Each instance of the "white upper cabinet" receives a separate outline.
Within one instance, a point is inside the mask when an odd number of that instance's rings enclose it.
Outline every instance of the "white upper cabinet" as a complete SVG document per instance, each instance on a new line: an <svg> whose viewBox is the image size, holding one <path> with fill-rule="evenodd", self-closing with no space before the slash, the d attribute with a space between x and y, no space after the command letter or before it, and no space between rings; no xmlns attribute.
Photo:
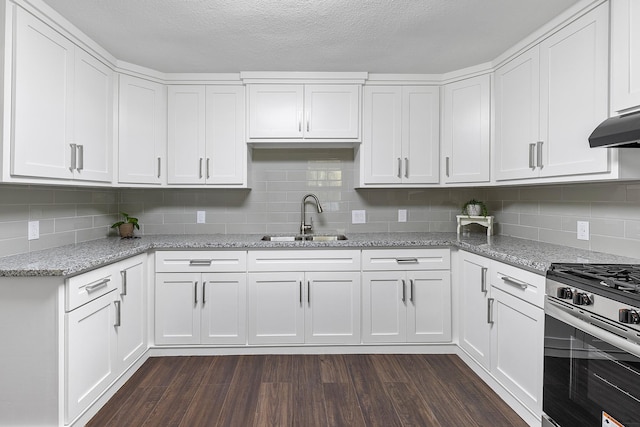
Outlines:
<svg viewBox="0 0 640 427"><path fill-rule="evenodd" d="M125 184L160 184L166 180L166 169L165 165L167 138L166 134L167 112L167 102L166 87L158 83L122 74L119 79L119 117L118 182Z"/></svg>
<svg viewBox="0 0 640 427"><path fill-rule="evenodd" d="M490 76L487 74L444 85L443 116L442 143L444 165L443 182L448 183L465 183L488 182L490 177Z"/></svg>
<svg viewBox="0 0 640 427"><path fill-rule="evenodd" d="M364 91L363 128L363 143L359 153L361 165L361 186L389 185L400 186L438 183L439 177L438 167L439 159L439 88L431 86L365 86Z"/></svg>
<svg viewBox="0 0 640 427"><path fill-rule="evenodd" d="M640 106L640 3L636 0L614 0L610 2L611 8L611 108L612 114L631 109L635 109Z"/></svg>
<svg viewBox="0 0 640 427"><path fill-rule="evenodd" d="M248 140L256 142L260 140L330 140L359 140L360 114L360 86L351 84L347 85L312 84L306 85L282 84L248 84Z"/></svg>
<svg viewBox="0 0 640 427"><path fill-rule="evenodd" d="M77 47L73 43L33 16L17 6L13 52L13 110L11 151L12 155L11 174L16 176L61 179L76 179L92 181L110 182L112 177L111 156L113 141L113 75L110 69Z"/></svg>
<svg viewBox="0 0 640 427"><path fill-rule="evenodd" d="M229 86L176 85L168 87L168 184L199 184L241 186L246 186L246 173L247 163L246 144L244 140L244 119L245 115L244 98L244 86Z"/></svg>
<svg viewBox="0 0 640 427"><path fill-rule="evenodd" d="M590 149L588 137L598 124L607 118L608 58L608 5L603 4L556 32L536 46L498 69L495 76L496 113L495 118L496 125L494 159L496 180L505 180L532 178L555 177L608 172L610 168L608 149Z"/></svg>

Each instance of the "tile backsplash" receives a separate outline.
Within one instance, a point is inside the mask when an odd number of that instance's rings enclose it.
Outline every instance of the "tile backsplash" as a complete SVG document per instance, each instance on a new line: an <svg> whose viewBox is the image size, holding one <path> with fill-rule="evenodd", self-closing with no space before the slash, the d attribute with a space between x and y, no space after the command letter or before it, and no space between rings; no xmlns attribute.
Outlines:
<svg viewBox="0 0 640 427"><path fill-rule="evenodd" d="M344 149L336 150L306 149L290 150L253 150L250 174L251 189L117 189L0 185L0 256L21 253L102 238L114 232L108 227L117 219L119 210L140 218L142 234L289 233L299 230L302 198L307 193L316 193L324 209L322 214L317 213L312 203L307 204L307 214L313 218L315 232L455 231L455 217L466 200L473 198L485 200L491 213L495 215L499 234L630 256L640 257L640 182L481 188L394 189L353 189L357 180L352 150ZM577 240L577 220L590 221L590 241ZM27 241L27 224L29 220L40 220L40 239ZM366 224L351 224L351 210L366 210ZM196 211L206 211L205 224L196 224ZM407 222L398 222L398 209L407 209Z"/></svg>

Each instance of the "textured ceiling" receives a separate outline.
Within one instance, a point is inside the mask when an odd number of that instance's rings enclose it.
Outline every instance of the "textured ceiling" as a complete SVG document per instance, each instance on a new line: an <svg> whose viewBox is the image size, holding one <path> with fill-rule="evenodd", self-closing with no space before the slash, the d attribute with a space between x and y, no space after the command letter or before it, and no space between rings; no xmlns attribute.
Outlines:
<svg viewBox="0 0 640 427"><path fill-rule="evenodd" d="M489 61L578 1L576 0L43 0L118 59L164 72L312 71L364 71L380 73L442 73Z"/></svg>

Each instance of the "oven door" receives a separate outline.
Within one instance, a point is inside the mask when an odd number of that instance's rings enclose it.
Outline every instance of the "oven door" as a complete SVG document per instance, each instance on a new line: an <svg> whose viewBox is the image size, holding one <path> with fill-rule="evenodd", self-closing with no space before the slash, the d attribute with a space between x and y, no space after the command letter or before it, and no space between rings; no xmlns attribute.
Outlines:
<svg viewBox="0 0 640 427"><path fill-rule="evenodd" d="M543 412L556 424L562 427L608 426L613 427L640 427L640 346L610 332L615 330L615 325L602 323L600 319L580 319L570 313L576 310L548 297L545 306L545 321L543 399Z"/></svg>

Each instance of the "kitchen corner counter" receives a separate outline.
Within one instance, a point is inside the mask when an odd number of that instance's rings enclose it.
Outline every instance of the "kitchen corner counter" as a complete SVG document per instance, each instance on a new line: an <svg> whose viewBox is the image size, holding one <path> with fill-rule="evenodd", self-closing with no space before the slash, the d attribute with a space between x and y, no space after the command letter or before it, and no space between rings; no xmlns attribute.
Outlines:
<svg viewBox="0 0 640 427"><path fill-rule="evenodd" d="M458 248L543 274L552 262L579 263L640 263L639 259L585 250L505 236L487 236L482 233L459 237L454 233L353 233L347 235L348 240L338 241L299 241L283 242L261 241L261 235L252 234L180 235L155 235L129 239L113 237L24 254L0 258L0 277L71 276L151 250L279 249L318 248L330 249L335 248L377 248L450 247Z"/></svg>

